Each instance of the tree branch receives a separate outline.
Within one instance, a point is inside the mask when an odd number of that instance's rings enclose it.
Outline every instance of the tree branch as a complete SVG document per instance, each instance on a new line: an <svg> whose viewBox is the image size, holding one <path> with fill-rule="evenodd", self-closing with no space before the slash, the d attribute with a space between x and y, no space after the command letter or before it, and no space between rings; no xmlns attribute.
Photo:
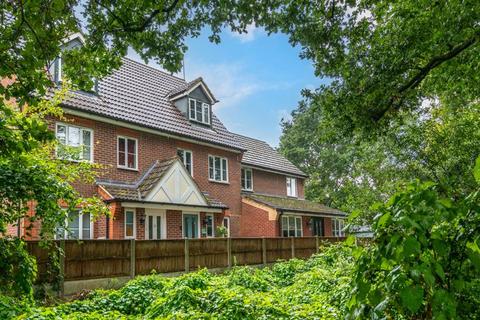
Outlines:
<svg viewBox="0 0 480 320"><path fill-rule="evenodd" d="M372 116L373 120L376 121L380 120L387 112L398 109L406 92L419 86L420 84L432 70L449 60L453 59L461 53L479 42L480 38L480 31L477 31L473 37L454 47L450 51L432 58L424 67L416 67L415 69L419 70L417 74L410 79L407 83L399 87L397 94L390 97L387 107Z"/></svg>

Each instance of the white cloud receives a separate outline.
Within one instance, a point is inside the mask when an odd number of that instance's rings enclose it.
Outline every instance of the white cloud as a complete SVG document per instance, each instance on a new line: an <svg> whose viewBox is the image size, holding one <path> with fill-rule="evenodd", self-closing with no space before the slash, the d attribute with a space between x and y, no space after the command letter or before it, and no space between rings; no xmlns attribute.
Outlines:
<svg viewBox="0 0 480 320"><path fill-rule="evenodd" d="M187 61L186 66L187 82L201 76L207 84L214 95L220 102L213 107L218 108L222 108L234 106L241 101L257 92L262 90L262 86L260 82L247 73L242 65L238 63L224 63L214 64L194 63Z"/></svg>
<svg viewBox="0 0 480 320"><path fill-rule="evenodd" d="M251 24L246 27L246 33L241 33L230 31L229 32L231 36L235 38L240 40L240 42L244 43L253 41L254 40L259 36L265 34L264 30L255 26L255 25Z"/></svg>

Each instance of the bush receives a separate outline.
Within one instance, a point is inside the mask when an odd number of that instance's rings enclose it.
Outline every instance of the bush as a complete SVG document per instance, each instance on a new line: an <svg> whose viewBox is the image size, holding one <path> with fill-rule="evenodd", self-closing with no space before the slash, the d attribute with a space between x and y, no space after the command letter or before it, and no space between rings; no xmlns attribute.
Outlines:
<svg viewBox="0 0 480 320"><path fill-rule="evenodd" d="M215 275L203 270L173 278L167 278L157 275L137 277L118 290L97 290L87 295L84 300L79 300L53 307L32 309L22 316L23 319L102 319L106 318L117 319L243 319L337 319L343 316L344 308L348 295L350 275L353 268L352 249L338 243L306 261L298 260L277 263L271 268L256 269L249 267L236 267L222 275Z"/></svg>
<svg viewBox="0 0 480 320"><path fill-rule="evenodd" d="M0 238L0 294L18 297L25 297L30 300L33 296L33 284L36 278L37 272L37 266L35 258L30 255L27 250L24 241L18 238L7 238Z"/></svg>

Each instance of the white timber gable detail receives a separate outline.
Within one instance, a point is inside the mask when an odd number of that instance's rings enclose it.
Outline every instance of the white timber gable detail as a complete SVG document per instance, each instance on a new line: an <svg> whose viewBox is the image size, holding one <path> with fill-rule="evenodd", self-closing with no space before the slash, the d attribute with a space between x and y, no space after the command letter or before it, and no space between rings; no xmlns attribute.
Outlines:
<svg viewBox="0 0 480 320"><path fill-rule="evenodd" d="M146 201L179 204L185 204L197 206L209 206L204 196L199 189L189 173L179 161L176 161L168 170L147 195L144 200Z"/></svg>

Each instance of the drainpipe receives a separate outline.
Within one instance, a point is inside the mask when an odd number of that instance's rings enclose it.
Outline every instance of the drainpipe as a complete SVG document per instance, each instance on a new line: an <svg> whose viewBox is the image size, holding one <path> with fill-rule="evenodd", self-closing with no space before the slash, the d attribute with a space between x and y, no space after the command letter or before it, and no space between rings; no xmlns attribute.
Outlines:
<svg viewBox="0 0 480 320"><path fill-rule="evenodd" d="M280 237L284 236L282 234L282 227L281 222L282 224L282 221L281 217L282 219L283 210L279 209L277 209L278 215L278 223L279 235Z"/></svg>
<svg viewBox="0 0 480 320"><path fill-rule="evenodd" d="M109 239L109 233L110 229L109 231L110 227L109 229L110 221L110 217L107 216L106 219L106 237L104 238Z"/></svg>

